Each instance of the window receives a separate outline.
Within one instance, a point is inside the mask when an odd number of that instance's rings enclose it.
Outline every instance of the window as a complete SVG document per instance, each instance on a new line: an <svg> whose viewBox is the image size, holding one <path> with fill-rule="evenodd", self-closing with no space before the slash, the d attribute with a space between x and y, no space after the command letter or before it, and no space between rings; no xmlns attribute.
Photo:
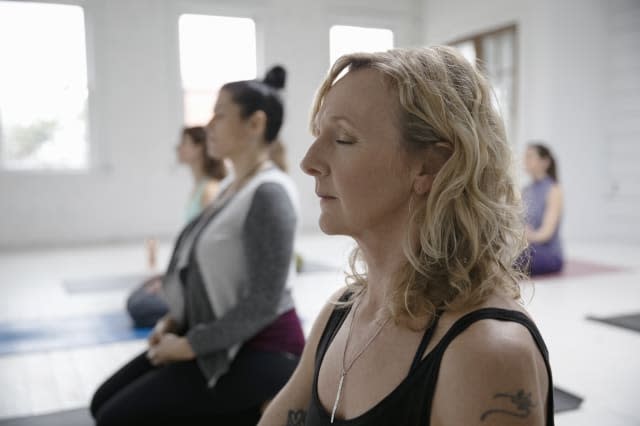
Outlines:
<svg viewBox="0 0 640 426"><path fill-rule="evenodd" d="M384 51L393 48L393 32L388 29L372 28L349 26L336 25L331 27L330 32L330 63L331 65L341 56L348 53L359 52L369 52Z"/></svg>
<svg viewBox="0 0 640 426"><path fill-rule="evenodd" d="M226 17L205 15L184 14L179 17L179 40L181 77L184 96L184 123L189 126L202 125L209 121L219 88L226 82L256 78L256 33L254 21L247 18Z"/></svg>
<svg viewBox="0 0 640 426"><path fill-rule="evenodd" d="M510 26L498 30L476 35L465 39L459 40L450 44L458 49L467 60L484 70L492 85L495 95L495 101L504 121L507 134L511 140L514 136L514 131L516 119L516 73L517 69L516 64L517 51L516 40L516 26Z"/></svg>
<svg viewBox="0 0 640 426"><path fill-rule="evenodd" d="M84 169L88 167L88 95L84 16L81 6L43 3L0 1L0 126L0 153L2 168L12 170L43 170Z"/></svg>

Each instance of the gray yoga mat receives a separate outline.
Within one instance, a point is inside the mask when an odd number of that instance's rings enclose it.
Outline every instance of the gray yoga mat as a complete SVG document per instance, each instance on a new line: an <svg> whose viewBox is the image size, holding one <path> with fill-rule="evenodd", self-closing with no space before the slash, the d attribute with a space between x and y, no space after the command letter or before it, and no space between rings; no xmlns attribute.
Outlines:
<svg viewBox="0 0 640 426"><path fill-rule="evenodd" d="M583 400L582 398L567 391L554 387L553 391L554 395L554 412L557 413L574 410L579 408Z"/></svg>
<svg viewBox="0 0 640 426"><path fill-rule="evenodd" d="M132 290L140 285L152 276L151 274L127 274L99 277L92 277L77 279L72 279L64 280L62 284L67 293L103 292L108 291ZM308 273L328 272L340 269L317 261L305 259L301 265L299 273L303 274Z"/></svg>
<svg viewBox="0 0 640 426"><path fill-rule="evenodd" d="M79 409L62 411L44 415L24 417L0 420L0 426L90 426L94 424L86 407ZM578 409L583 400L581 398L561 389L554 388L555 413Z"/></svg>
<svg viewBox="0 0 640 426"><path fill-rule="evenodd" d="M636 313L632 314L628 314L606 317L602 317L588 316L587 319L604 323L606 324L624 328L636 332L640 332L640 313Z"/></svg>
<svg viewBox="0 0 640 426"><path fill-rule="evenodd" d="M130 274L128 275L120 275L100 277L93 277L78 279L72 279L63 281L63 286L68 293L97 292L120 290L131 290L138 286L151 277L151 274Z"/></svg>
<svg viewBox="0 0 640 426"><path fill-rule="evenodd" d="M340 270L340 268L322 263L322 262L311 260L305 259L302 263L300 267L299 273L303 274L306 273L329 272L333 271Z"/></svg>
<svg viewBox="0 0 640 426"><path fill-rule="evenodd" d="M82 408L78 409L74 409L56 412L42 415L21 417L5 419L0 419L0 426L93 426L94 422L90 415L88 408Z"/></svg>

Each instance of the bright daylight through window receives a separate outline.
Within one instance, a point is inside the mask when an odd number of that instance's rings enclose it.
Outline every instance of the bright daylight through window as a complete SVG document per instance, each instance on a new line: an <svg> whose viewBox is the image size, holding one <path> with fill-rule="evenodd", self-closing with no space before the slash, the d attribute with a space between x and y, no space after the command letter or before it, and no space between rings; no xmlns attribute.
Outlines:
<svg viewBox="0 0 640 426"><path fill-rule="evenodd" d="M0 155L2 168L10 170L80 170L89 166L88 122L88 93L84 14L82 7L70 5L8 1L0 1L0 118Z"/></svg>
<svg viewBox="0 0 640 426"><path fill-rule="evenodd" d="M330 63L332 64L341 56L348 53L359 52L374 52L387 50L393 48L394 43L392 31L388 29L359 27L353 26L333 25L330 30Z"/></svg>
<svg viewBox="0 0 640 426"><path fill-rule="evenodd" d="M254 21L246 18L185 14L179 17L180 65L182 85L184 94L184 120L186 125L204 125L210 119L218 90L225 82L255 78L257 70L256 59L256 33Z"/></svg>

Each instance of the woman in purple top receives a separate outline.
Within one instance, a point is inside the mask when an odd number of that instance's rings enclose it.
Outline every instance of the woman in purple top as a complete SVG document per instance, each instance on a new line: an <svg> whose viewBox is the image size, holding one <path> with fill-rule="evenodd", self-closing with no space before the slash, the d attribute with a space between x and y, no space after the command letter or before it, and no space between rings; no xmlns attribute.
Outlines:
<svg viewBox="0 0 640 426"><path fill-rule="evenodd" d="M549 148L540 143L530 143L525 153L525 169L532 179L531 183L524 188L523 195L526 211L526 219L527 223L526 234L529 245L529 271L532 276L549 273L559 272L563 266L563 259L562 246L559 234L563 204L563 197L562 190L558 182L556 162Z"/></svg>

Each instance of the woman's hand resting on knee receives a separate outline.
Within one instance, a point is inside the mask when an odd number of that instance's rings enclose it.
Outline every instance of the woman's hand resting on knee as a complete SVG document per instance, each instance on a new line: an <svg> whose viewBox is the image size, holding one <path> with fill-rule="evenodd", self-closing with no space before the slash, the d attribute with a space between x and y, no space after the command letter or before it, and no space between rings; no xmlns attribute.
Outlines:
<svg viewBox="0 0 640 426"><path fill-rule="evenodd" d="M158 344L163 335L164 335L175 330L175 322L170 315L166 315L159 320L158 320L154 328L148 338L149 347L151 347Z"/></svg>
<svg viewBox="0 0 640 426"><path fill-rule="evenodd" d="M188 338L178 336L172 333L164 333L156 344L151 345L147 353L147 357L153 365L157 366L160 365L178 361L185 361L194 359L196 355L187 339Z"/></svg>
<svg viewBox="0 0 640 426"><path fill-rule="evenodd" d="M186 338L178 336L172 332L176 327L176 323L170 315L167 315L158 321L148 339L149 348L147 352L147 357L153 365L162 365L170 362L190 360L196 357L190 344Z"/></svg>

